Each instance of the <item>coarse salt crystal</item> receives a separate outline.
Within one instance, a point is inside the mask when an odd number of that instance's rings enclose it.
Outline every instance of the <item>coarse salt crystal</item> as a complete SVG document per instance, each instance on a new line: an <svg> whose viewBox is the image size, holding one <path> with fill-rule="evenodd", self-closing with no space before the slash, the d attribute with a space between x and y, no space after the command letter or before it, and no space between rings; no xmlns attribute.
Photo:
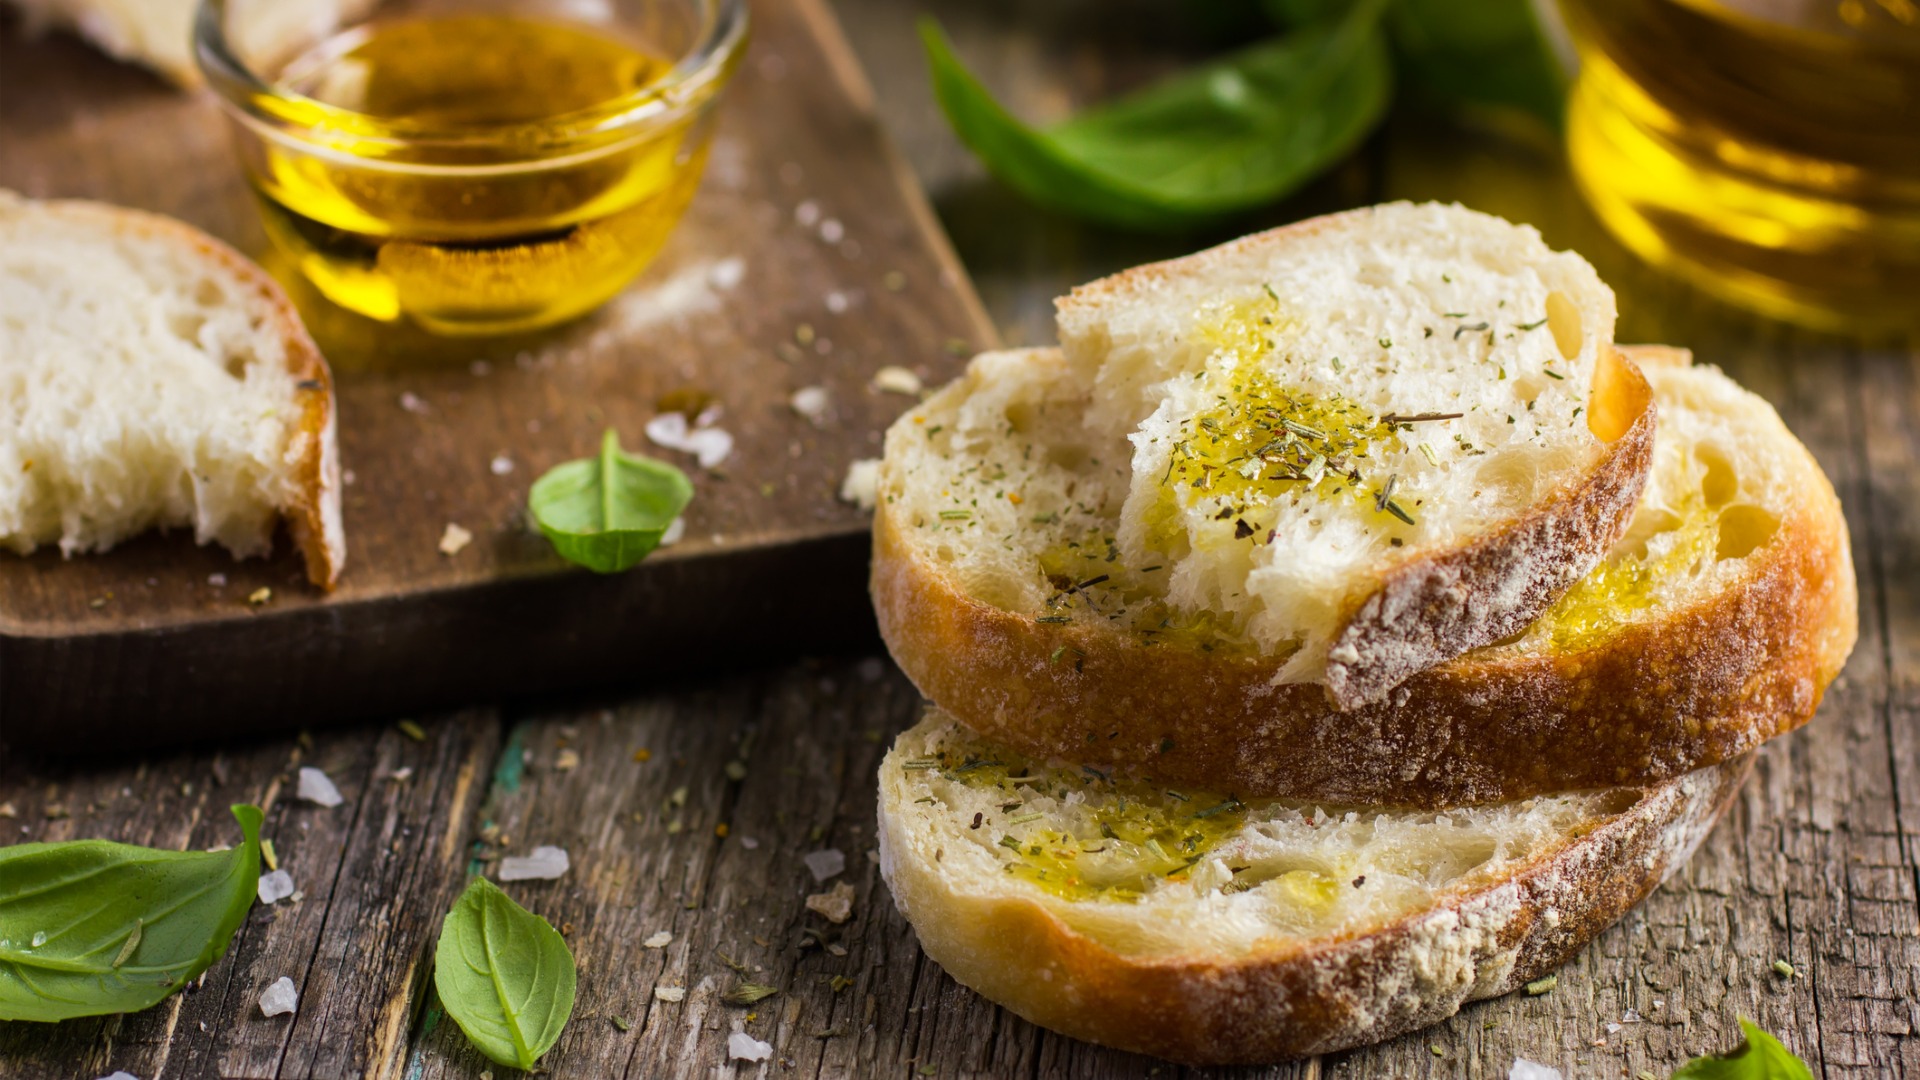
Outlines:
<svg viewBox="0 0 1920 1080"><path fill-rule="evenodd" d="M1616 1022L1609 1022L1606 1026L1607 1035L1612 1035L1617 1033L1623 1029L1623 1025Z"/></svg>
<svg viewBox="0 0 1920 1080"><path fill-rule="evenodd" d="M838 495L842 501L854 504L863 510L872 511L877 504L879 479L881 463L880 459L859 459L850 464Z"/></svg>
<svg viewBox="0 0 1920 1080"><path fill-rule="evenodd" d="M271 905L291 895L296 890L293 881L288 871L280 869L261 876L258 882L257 891L260 902L266 905Z"/></svg>
<svg viewBox="0 0 1920 1080"><path fill-rule="evenodd" d="M834 291L827 294L824 301L825 305L829 312L836 315L845 313L849 306L849 299L844 292Z"/></svg>
<svg viewBox="0 0 1920 1080"><path fill-rule="evenodd" d="M656 999L665 1002L674 1003L683 1002L687 994L686 988L673 986L657 985L654 989L653 994Z"/></svg>
<svg viewBox="0 0 1920 1080"><path fill-rule="evenodd" d="M819 206L814 200L807 200L800 203L795 207L794 214L795 223L803 227L810 228L817 224L821 217L821 211Z"/></svg>
<svg viewBox="0 0 1920 1080"><path fill-rule="evenodd" d="M817 882L823 882L841 873L845 868L846 860L843 852L835 848L829 848L811 852L803 857L803 861Z"/></svg>
<svg viewBox="0 0 1920 1080"><path fill-rule="evenodd" d="M1628 1024L1641 1022L1644 1018L1633 1008L1626 1009L1621 1018L1622 1022Z"/></svg>
<svg viewBox="0 0 1920 1080"><path fill-rule="evenodd" d="M524 857L512 856L500 860L497 877L501 881L510 881L536 879L549 880L560 878L570 868L570 859L564 848L543 845L536 847L530 855Z"/></svg>
<svg viewBox="0 0 1920 1080"><path fill-rule="evenodd" d="M1563 1080L1562 1073L1557 1069L1522 1058L1517 1058L1508 1075L1508 1080Z"/></svg>
<svg viewBox="0 0 1920 1080"><path fill-rule="evenodd" d="M426 401L417 395L409 391L401 394L399 398L399 404L406 411L418 414L423 414L429 411L429 406Z"/></svg>
<svg viewBox="0 0 1920 1080"><path fill-rule="evenodd" d="M876 390L916 397L923 389L923 382L912 370L896 365L890 365L878 369L872 378L872 385Z"/></svg>
<svg viewBox="0 0 1920 1080"><path fill-rule="evenodd" d="M666 547L678 543L684 536L686 527L684 518L676 518L663 532L657 546Z"/></svg>
<svg viewBox="0 0 1920 1080"><path fill-rule="evenodd" d="M744 836L739 839L741 846L749 850L756 850L760 845L760 841L754 837Z"/></svg>
<svg viewBox="0 0 1920 1080"><path fill-rule="evenodd" d="M295 1013L297 1006L297 993L293 982L290 977L283 976L270 985L259 998L259 1006L264 1016L270 1017Z"/></svg>
<svg viewBox="0 0 1920 1080"><path fill-rule="evenodd" d="M670 931L662 930L646 938L642 943L645 948L654 949L664 948L671 943L673 936Z"/></svg>
<svg viewBox="0 0 1920 1080"><path fill-rule="evenodd" d="M735 1032L730 1035L728 1042L729 1060L763 1061L771 1057L773 1049L770 1043L759 1040L744 1032Z"/></svg>
<svg viewBox="0 0 1920 1080"><path fill-rule="evenodd" d="M491 459L489 466L491 472L497 476L506 476L514 471L514 463L508 455L500 454Z"/></svg>
<svg viewBox="0 0 1920 1080"><path fill-rule="evenodd" d="M449 522L446 526L438 545L438 550L444 555L450 557L456 555L471 543L473 537L470 531L455 523Z"/></svg>
<svg viewBox="0 0 1920 1080"><path fill-rule="evenodd" d="M842 240L845 234L844 227L840 221L829 217L820 223L819 234L822 240L830 244L837 244Z"/></svg>
<svg viewBox="0 0 1920 1080"><path fill-rule="evenodd" d="M413 773L413 768L410 766L403 766L393 770L390 774L390 779L397 782L403 782L409 779Z"/></svg>
<svg viewBox="0 0 1920 1080"><path fill-rule="evenodd" d="M793 411L816 426L822 426L827 422L830 405L829 392L823 386L809 386L796 391L789 400Z"/></svg>
<svg viewBox="0 0 1920 1080"><path fill-rule="evenodd" d="M315 767L303 767L299 770L296 794L299 798L326 807L339 806L344 800L336 786L324 772Z"/></svg>
<svg viewBox="0 0 1920 1080"><path fill-rule="evenodd" d="M100 1078L100 1080L140 1080L132 1074L122 1070Z"/></svg>
<svg viewBox="0 0 1920 1080"><path fill-rule="evenodd" d="M209 575L208 579L208 583L215 587L225 587L228 583L228 579L225 574L216 572Z"/></svg>
<svg viewBox="0 0 1920 1080"><path fill-rule="evenodd" d="M697 427L689 425L684 414L676 412L661 413L647 423L645 431L649 439L658 445L694 454L702 468L713 468L730 456L734 443L731 434L719 428L706 426L715 413L711 410L700 417Z"/></svg>

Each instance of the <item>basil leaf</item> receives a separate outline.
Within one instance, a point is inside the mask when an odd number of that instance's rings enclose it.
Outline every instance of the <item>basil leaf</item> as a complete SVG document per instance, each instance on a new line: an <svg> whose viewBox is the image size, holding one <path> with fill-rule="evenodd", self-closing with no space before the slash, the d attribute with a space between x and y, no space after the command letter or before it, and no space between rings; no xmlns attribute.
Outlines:
<svg viewBox="0 0 1920 1080"><path fill-rule="evenodd" d="M670 464L621 450L616 431L608 429L598 456L564 463L548 471L531 486L528 505L540 529L564 559L598 572L611 573L628 569L649 555L693 496L693 486L684 473Z"/></svg>
<svg viewBox="0 0 1920 1080"><path fill-rule="evenodd" d="M1743 1017L1739 1021L1745 1035L1745 1045L1729 1054L1700 1057L1688 1062L1673 1074L1672 1080L1812 1080L1812 1075L1807 1065L1790 1051L1778 1040Z"/></svg>
<svg viewBox="0 0 1920 1080"><path fill-rule="evenodd" d="M528 1070L557 1040L570 1016L575 1001L576 974L573 956L559 933L542 918L523 909L488 879L475 877L444 921L436 949L434 982L442 1005L478 1050L498 1064Z"/></svg>
<svg viewBox="0 0 1920 1080"><path fill-rule="evenodd" d="M231 807L244 833L244 844L224 852L165 851L99 840L23 844L0 849L0 1020L58 1021L78 1017L137 1011L155 1005L188 983L223 955L254 901L259 880L261 811L250 804Z"/></svg>
<svg viewBox="0 0 1920 1080"><path fill-rule="evenodd" d="M1280 199L1347 154L1380 121L1390 97L1391 71L1378 20L1385 0L1359 0L1340 17L1249 48L1041 132L1008 115L960 63L937 24L925 19L921 28L937 98L956 132L995 174L1037 202L1104 223L1149 230L1198 224Z"/></svg>
<svg viewBox="0 0 1920 1080"><path fill-rule="evenodd" d="M1396 0L1387 20L1406 94L1417 101L1448 105L1512 109L1532 114L1557 131L1562 121L1567 79L1530 0L1485 0L1467 5L1450 0Z"/></svg>

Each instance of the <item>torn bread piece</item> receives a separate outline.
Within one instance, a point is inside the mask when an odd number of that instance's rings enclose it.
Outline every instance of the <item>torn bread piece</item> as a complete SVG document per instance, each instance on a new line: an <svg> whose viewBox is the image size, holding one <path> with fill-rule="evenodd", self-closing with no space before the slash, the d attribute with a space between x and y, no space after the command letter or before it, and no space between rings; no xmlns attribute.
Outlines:
<svg viewBox="0 0 1920 1080"><path fill-rule="evenodd" d="M180 86L197 86L202 80L194 59L194 21L201 0L2 0L23 12L30 28L69 28L112 57L150 67ZM236 45L247 57L286 57L321 40L342 25L366 15L380 0L227 0Z"/></svg>
<svg viewBox="0 0 1920 1080"><path fill-rule="evenodd" d="M1687 367L1684 352L1636 348L1662 412L1649 484L1629 527L1604 560L1527 628L1407 679L1384 701L1341 713L1313 685L1276 682L1286 656L1266 654L1212 618L1185 617L1166 598L1165 567L1128 558L1118 538L1131 477L1127 463L1102 456L1074 421L1088 408L1086 389L1064 357L1052 350L990 354L891 430L878 495L872 589L881 628L895 658L925 696L985 736L1038 759L1063 758L1173 784L1207 784L1240 794L1424 807L1494 802L1558 790L1660 781L1736 756L1807 721L1857 637L1856 593L1845 522L1830 483L1768 405L1711 368Z"/></svg>
<svg viewBox="0 0 1920 1080"><path fill-rule="evenodd" d="M287 522L313 583L327 589L337 583L345 558L333 392L328 367L279 287L262 269L211 237L169 218L97 203L29 200L0 190L0 545L23 554L53 543L66 555L101 551L148 529L191 525L198 543L219 542L239 557L266 554L280 521Z"/></svg>
<svg viewBox="0 0 1920 1080"><path fill-rule="evenodd" d="M1034 1023L1077 1038L1193 1064L1265 1063L1374 1042L1441 1021L1469 1001L1511 992L1562 963L1682 865L1730 802L1752 761L1748 756L1653 786L1571 792L1478 808L1423 812L1239 799L1217 792L1131 784L1085 768L1047 765L978 738L937 712L900 737L880 767L881 872L927 954L954 978Z"/></svg>

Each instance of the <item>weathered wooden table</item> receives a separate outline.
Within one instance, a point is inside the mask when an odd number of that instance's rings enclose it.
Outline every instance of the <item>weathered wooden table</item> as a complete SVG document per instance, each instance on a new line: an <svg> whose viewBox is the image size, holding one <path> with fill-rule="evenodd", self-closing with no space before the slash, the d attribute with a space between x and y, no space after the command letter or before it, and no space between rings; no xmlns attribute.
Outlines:
<svg viewBox="0 0 1920 1080"><path fill-rule="evenodd" d="M575 1019L544 1065L558 1077L727 1076L726 1036L741 1027L776 1046L775 1059L739 1075L1172 1077L1186 1070L1053 1037L977 998L923 958L872 864L874 769L890 737L918 716L917 696L875 647L875 655L824 659L693 684L637 686L618 699L501 705L420 720L422 741L388 724L124 760L0 759L0 826L9 842L99 836L178 849L229 840L228 803L257 801L303 899L257 910L198 988L143 1014L54 1025L0 1024L0 1078L93 1078L122 1068L139 1077L475 1077L488 1070L432 1001L427 970L435 928L476 860L551 843L568 848L574 866L559 882L514 885L515 895L566 932L582 969ZM1585 251L1621 293L1622 338L1687 344L1773 401L1830 473L1846 505L1860 579L1862 633L1853 660L1810 727L1766 749L1739 803L1687 869L1562 970L1556 991L1472 1005L1446 1024L1374 1048L1230 1076L1504 1076L1516 1055L1556 1065L1581 1078L1665 1074L1691 1055L1736 1044L1741 1015L1779 1034L1824 1076L1920 1076L1920 424L1920 354L1855 346L1762 324L1636 266L1581 209L1554 151L1475 134L1405 109L1358 158L1286 205L1239 229L1389 197L1456 199L1541 226L1552 243ZM854 56L877 87L875 112L918 168L1008 342L1048 340L1051 298L1075 282L1219 237L1122 238L1030 209L980 173L935 113L913 35L914 6L887 0L838 0ZM1196 52L1150 3L986 4L934 3L964 55L1020 112L1044 117L1111 94ZM855 918L835 927L803 907L816 885L800 856L827 846L846 852ZM302 763L326 768L348 799L330 811L291 799L292 773ZM283 974L300 987L296 1017L263 1020L254 1003ZM744 977L781 990L753 1007L724 1005L719 996ZM657 1001L656 986L686 987L683 1003ZM648 950L640 942L665 929L672 944Z"/></svg>

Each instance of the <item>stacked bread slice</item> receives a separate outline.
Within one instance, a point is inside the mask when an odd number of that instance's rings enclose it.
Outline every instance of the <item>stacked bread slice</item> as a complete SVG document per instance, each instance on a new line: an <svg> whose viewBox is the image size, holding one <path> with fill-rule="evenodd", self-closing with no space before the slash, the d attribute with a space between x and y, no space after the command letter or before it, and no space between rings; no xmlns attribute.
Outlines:
<svg viewBox="0 0 1920 1080"><path fill-rule="evenodd" d="M1266 1061L1374 1041L1448 1016L1466 1000L1506 992L1559 964L1681 864L1737 790L1755 746L1806 721L1853 645L1857 619L1846 531L1831 485L1767 404L1677 350L1614 347L1612 294L1578 255L1550 252L1533 231L1456 207L1393 204L1319 219L1080 288L1060 303L1061 348L987 353L888 432L875 525L873 599L891 652L936 708L896 744L881 772L881 866L928 953L958 978L1034 1021L1078 1037L1191 1062Z"/></svg>

